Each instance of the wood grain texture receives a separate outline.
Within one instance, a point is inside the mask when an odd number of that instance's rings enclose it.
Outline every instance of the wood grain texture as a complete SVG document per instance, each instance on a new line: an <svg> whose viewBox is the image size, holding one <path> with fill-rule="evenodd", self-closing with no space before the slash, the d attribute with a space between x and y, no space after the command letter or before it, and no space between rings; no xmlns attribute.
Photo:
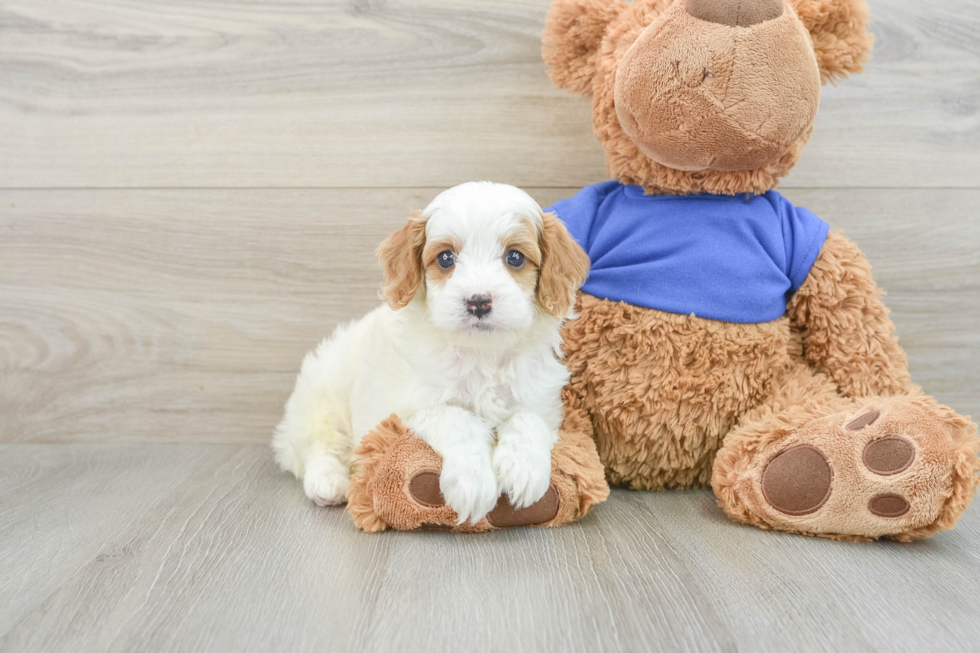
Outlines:
<svg viewBox="0 0 980 653"><path fill-rule="evenodd" d="M975 650L980 637L975 581L980 575L980 510L968 510L955 531L913 544L849 545L731 525L708 492L648 494L617 491L582 522L554 530L525 529L474 536L357 532L345 511L312 507L295 480L277 471L266 446L304 353L337 324L373 308L380 279L372 252L381 239L443 188L473 178L527 186L544 206L606 176L602 152L592 135L588 101L552 87L540 58L540 33L549 0L5 0L0 3L0 207L0 653L59 651L596 651ZM916 382L961 412L980 417L980 9L975 1L870 0L878 45L868 73L824 90L815 135L784 187L789 200L813 210L860 244L883 286Z"/></svg>
<svg viewBox="0 0 980 653"><path fill-rule="evenodd" d="M2 445L0 453L0 629L0 651L405 651L475 650L594 651L972 650L980 634L974 597L980 562L975 543L980 533L980 512L969 510L955 531L910 545L886 543L859 546L762 531L728 523L709 492L641 493L618 491L580 523L553 530L523 529L471 536L436 533L359 534L343 509L318 509L306 500L298 483L275 468L267 448L259 446Z"/></svg>
<svg viewBox="0 0 980 653"><path fill-rule="evenodd" d="M384 236L402 223L411 208L424 206L437 189L396 190L182 191L9 191L0 193L0 412L0 442L266 442L278 419L303 355L341 322L357 317L376 305L380 275L372 252ZM910 358L914 380L964 414L980 415L980 252L980 225L974 217L980 191L800 190L787 193L791 200L824 216L835 228L843 228L868 253ZM532 190L544 205L570 193L562 189Z"/></svg>
<svg viewBox="0 0 980 653"><path fill-rule="evenodd" d="M527 186L577 187L606 177L601 151L591 133L589 101L553 87L540 58L540 35L549 0L286 0L276 3L241 0L184 0L163 3L150 0L6 0L0 7L0 185L6 188L97 187L441 187L472 179L491 179ZM980 4L970 0L931 3L908 0L871 0L878 49L866 74L825 89L815 135L786 185L804 187L976 187L980 162Z"/></svg>
<svg viewBox="0 0 980 653"><path fill-rule="evenodd" d="M105 547L128 530L151 507L165 498L171 501L179 488L203 468L209 474L218 463L238 451L236 446L187 447L149 445L140 447L106 447L56 446L0 447L0 628L0 633L6 633L25 615L36 609L67 580L93 561L100 564L126 552L110 552Z"/></svg>

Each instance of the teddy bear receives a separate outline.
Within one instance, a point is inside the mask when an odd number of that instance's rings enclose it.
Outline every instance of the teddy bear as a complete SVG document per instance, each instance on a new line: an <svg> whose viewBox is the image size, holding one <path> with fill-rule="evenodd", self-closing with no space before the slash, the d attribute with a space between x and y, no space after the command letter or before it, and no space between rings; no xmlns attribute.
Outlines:
<svg viewBox="0 0 980 653"><path fill-rule="evenodd" d="M730 519L759 527L837 539L864 540L886 537L907 541L952 528L977 491L979 443L976 424L922 393L910 380L907 363L867 261L858 246L805 209L795 207L772 189L799 159L813 128L822 84L861 71L872 44L865 0L554 0L546 24L544 55L552 80L560 87L591 97L594 132L603 145L611 181L591 186L551 207L589 253L593 270L578 299L578 319L569 323L564 335L572 378L565 404L589 413L608 481L646 490L710 487Z"/></svg>
<svg viewBox="0 0 980 653"><path fill-rule="evenodd" d="M932 399L911 382L906 360L866 258L855 244L812 213L787 201L773 189L797 162L812 131L822 84L860 72L872 46L865 0L553 0L546 22L543 54L554 84L591 98L594 132L603 146L610 178L549 207L590 255L592 270L577 299L577 317L563 328L564 354L572 377L563 394L567 417L553 455L552 487L538 504L516 511L504 499L481 523L459 525L438 492L439 458L393 416L361 442L349 493L349 510L363 530L434 528L475 531L522 525L556 526L579 518L608 495L606 482L640 491L711 487L721 508L733 521L768 529L858 542L888 537L907 542L952 527L969 504L979 482L977 425Z"/></svg>

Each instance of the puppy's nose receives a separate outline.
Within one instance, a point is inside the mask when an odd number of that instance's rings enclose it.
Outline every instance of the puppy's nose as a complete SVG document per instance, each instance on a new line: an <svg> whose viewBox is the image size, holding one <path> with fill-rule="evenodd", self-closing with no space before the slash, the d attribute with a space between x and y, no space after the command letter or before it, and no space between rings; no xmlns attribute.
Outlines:
<svg viewBox="0 0 980 653"><path fill-rule="evenodd" d="M480 294L471 296L465 300L466 308L468 313L475 316L479 319L481 319L490 313L492 309L492 298L488 295L484 295Z"/></svg>

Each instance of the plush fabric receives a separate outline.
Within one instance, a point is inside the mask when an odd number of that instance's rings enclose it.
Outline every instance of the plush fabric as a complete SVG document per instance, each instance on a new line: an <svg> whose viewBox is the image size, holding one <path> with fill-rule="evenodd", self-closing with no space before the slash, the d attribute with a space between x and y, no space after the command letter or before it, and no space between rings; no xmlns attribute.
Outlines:
<svg viewBox="0 0 980 653"><path fill-rule="evenodd" d="M624 132L642 153L659 164L681 171L748 171L774 165L808 132L815 118L819 101L820 77L807 31L791 9L777 18L747 27L732 27L696 18L687 11L683 2L676 2L635 41L618 64L613 88L615 112Z"/></svg>
<svg viewBox="0 0 980 653"><path fill-rule="evenodd" d="M390 528L398 530L435 529L457 532L483 532L504 527L523 526L554 527L579 519L594 506L607 498L609 491L591 435L591 425L582 411L568 410L560 434L560 440L552 450L552 486L557 494L557 509L548 510L545 521L535 519L534 506L521 512L510 509L503 497L497 509L477 523L456 524L457 514L437 498L438 488L422 501L412 490L412 481L421 473L430 473L436 480L442 465L440 458L425 442L414 436L394 414L365 437L354 452L355 469L348 493L348 509L358 528L368 532L377 532Z"/></svg>
<svg viewBox="0 0 980 653"><path fill-rule="evenodd" d="M715 0L686 0L685 7L690 15L699 19L732 27L749 27L769 20L773 20L784 14L785 9L782 0L731 0L727 2L719 2Z"/></svg>
<svg viewBox="0 0 980 653"><path fill-rule="evenodd" d="M802 285L828 234L828 225L806 209L795 207L773 190L759 196L692 195L688 196L645 195L642 188L610 181L583 188L574 197L559 201L545 211L555 212L591 258L591 274L582 289L591 295L669 312L739 323L769 322L782 316L793 293Z"/></svg>
<svg viewBox="0 0 980 653"><path fill-rule="evenodd" d="M808 126L779 158L754 168L731 170L712 169L694 170L672 167L646 155L624 130L616 111L615 90L619 65L635 42L648 30L655 30L666 21L664 14L676 3L671 0L554 0L546 20L542 52L552 80L559 86L592 97L594 132L606 150L606 163L611 177L626 183L639 185L654 193L762 193L773 188L798 160L813 128ZM866 0L787 0L783 18L788 16L801 24L812 45L809 78L815 73L823 83L861 72L870 55L873 36L866 30L869 18ZM761 42L753 50L757 58L740 59L747 73L757 64L767 66L768 51ZM675 85L675 102L688 104L695 101L698 90ZM746 77L746 84L769 85L763 75ZM690 74L704 72L689 65ZM730 39L741 33L732 28ZM767 96L761 93L757 98L760 102ZM763 22L755 27L769 29ZM800 67L790 61L788 67ZM684 47L683 37L677 47Z"/></svg>
<svg viewBox="0 0 980 653"><path fill-rule="evenodd" d="M782 206L771 191L797 161L812 130L819 84L861 71L872 42L864 0L722 0L554 0L547 20L543 53L554 83L592 98L594 132L605 149L611 182L594 186L553 207L591 254L594 272L576 303L580 317L564 327L565 352L572 377L565 393L566 407L590 415L599 455L610 482L650 490L711 486L721 507L733 520L763 528L859 542L887 536L905 542L953 527L977 490L980 444L975 423L924 395L910 380L906 360L864 254L840 233L829 233L800 210ZM783 275L779 294L746 265L745 257L756 263L767 260ZM751 209L753 203L775 207L783 245ZM759 196L716 203L702 194ZM754 299L765 296L767 309L752 305Z"/></svg>
<svg viewBox="0 0 980 653"><path fill-rule="evenodd" d="M715 462L712 483L722 508L732 519L765 528L862 542L885 535L904 541L927 537L940 530L951 528L971 501L977 487L976 459L979 449L975 425L916 390L902 396L849 399L828 392L824 397L808 392L791 403L785 397L799 391L799 383L808 376L803 368L794 370L773 400L792 404L788 410L777 413L763 411L744 421L726 439L726 445ZM814 513L799 515L785 514L768 503L761 480L766 467L759 462L772 460L776 454L802 442L815 447L826 454L833 473L828 500ZM910 465L899 474L881 475L870 469L861 453L871 444L895 433L905 433L915 449ZM881 516L868 508L874 497L892 496L906 502L908 509L895 517ZM854 431L845 428L850 419L872 410L882 413L871 425Z"/></svg>

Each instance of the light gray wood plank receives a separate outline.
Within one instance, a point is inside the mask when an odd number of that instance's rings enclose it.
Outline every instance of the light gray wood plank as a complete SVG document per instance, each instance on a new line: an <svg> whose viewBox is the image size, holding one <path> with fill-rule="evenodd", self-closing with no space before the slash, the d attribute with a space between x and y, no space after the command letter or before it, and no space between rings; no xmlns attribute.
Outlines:
<svg viewBox="0 0 980 653"><path fill-rule="evenodd" d="M0 446L0 634L9 631L21 617L35 609L63 584L93 561L102 565L107 559L106 545L122 534L150 508L160 508L160 502L200 469L211 469L217 462L228 458L238 448L224 445L191 448L151 445L136 447L118 447L38 445L27 447Z"/></svg>
<svg viewBox="0 0 980 653"><path fill-rule="evenodd" d="M979 557L976 546L980 528L977 509L968 510L954 530L914 544L883 542L867 545L851 544L765 531L730 523L717 507L711 491L623 494L620 519L637 521L647 532L661 533L667 548L691 572L696 590L702 593L745 650L916 651L974 650L980 634L975 593L962 579L975 576Z"/></svg>
<svg viewBox="0 0 980 653"><path fill-rule="evenodd" d="M0 375L0 441L145 440L224 441L267 441L290 389L302 355L340 321L354 318L376 305L380 278L372 252L384 237L436 193L432 191L278 192L34 192L6 194L0 204L0 306L0 359L5 373ZM70 423L74 434L57 433Z"/></svg>
<svg viewBox="0 0 980 653"><path fill-rule="evenodd" d="M0 191L0 433L0 441L64 442L153 441L266 443L290 390L302 356L339 322L355 318L376 305L380 277L372 252L385 235L402 223L411 207L423 207L438 189L374 190L208 191ZM788 196L846 231L866 251L883 286L916 381L964 414L980 415L980 225L974 217L980 191L795 190ZM572 192L564 189L532 189L543 205Z"/></svg>
<svg viewBox="0 0 980 653"><path fill-rule="evenodd" d="M372 613L358 620L351 650L488 650L488 641L494 650L565 651L735 651L737 642L686 566L657 531L648 528L642 508L637 521L623 491L615 491L610 502L597 508L583 523L548 531L528 529L494 533L488 537L449 538L437 533L421 544L408 535L391 539L388 571L378 586L377 604ZM430 616L434 610L443 628L427 628L420 633L391 616L405 612L408 602L415 603L410 614ZM419 549L431 551L431 555L419 556Z"/></svg>
<svg viewBox="0 0 980 653"><path fill-rule="evenodd" d="M618 490L582 522L553 530L523 529L471 536L436 533L359 534L343 509L318 509L306 500L298 483L275 468L268 450L262 446L0 445L0 473L36 480L20 487L0 487L3 511L34 515L53 510L84 563L68 570L48 563L51 549L31 546L35 532L24 520L0 531L0 551L22 550L24 558L0 557L2 578L24 574L54 589L10 618L6 601L0 604L0 651L248 651L255 650L336 651L533 650L537 651L888 650L971 650L980 635L980 614L973 598L980 562L975 545L980 528L977 509L968 511L956 530L919 543L854 545L761 531L728 523L709 492L634 493ZM120 493L145 493L138 473L124 476L121 461L145 472L162 459L158 477L171 476L139 515L120 514L110 530L88 524L91 508ZM60 466L64 471L64 494L34 495Z"/></svg>
<svg viewBox="0 0 980 653"><path fill-rule="evenodd" d="M591 133L589 101L552 87L540 57L540 36L548 0L426 0L415 2L288 0L284 2L116 0L95 4L82 0L7 0L0 11L0 183L4 187L317 187L440 186L484 177L529 186L579 186L605 178L602 152ZM871 0L878 47L866 74L825 89L817 129L800 166L786 181L790 187L976 187L980 160L980 6L972 0L926 3L913 0Z"/></svg>
<svg viewBox="0 0 980 653"><path fill-rule="evenodd" d="M352 615L368 606L359 600L363 569L385 561L371 554L381 541L358 533L344 510L320 511L306 501L298 484L277 471L266 446L235 447L232 453L203 463L168 494L131 521L122 532L105 539L83 567L71 577L61 578L63 586L7 630L0 640L0 650L33 651L268 650L281 647L297 650L315 650L314 642L330 650L338 632L346 631ZM144 465L156 462L157 449L143 446ZM170 446L193 455L205 454L212 448ZM13 446L3 452L11 458L26 448ZM115 473L111 464L96 479ZM293 621L296 610L301 610L300 622ZM352 546L351 538L360 538L360 546ZM67 452L78 447L56 446Z"/></svg>

